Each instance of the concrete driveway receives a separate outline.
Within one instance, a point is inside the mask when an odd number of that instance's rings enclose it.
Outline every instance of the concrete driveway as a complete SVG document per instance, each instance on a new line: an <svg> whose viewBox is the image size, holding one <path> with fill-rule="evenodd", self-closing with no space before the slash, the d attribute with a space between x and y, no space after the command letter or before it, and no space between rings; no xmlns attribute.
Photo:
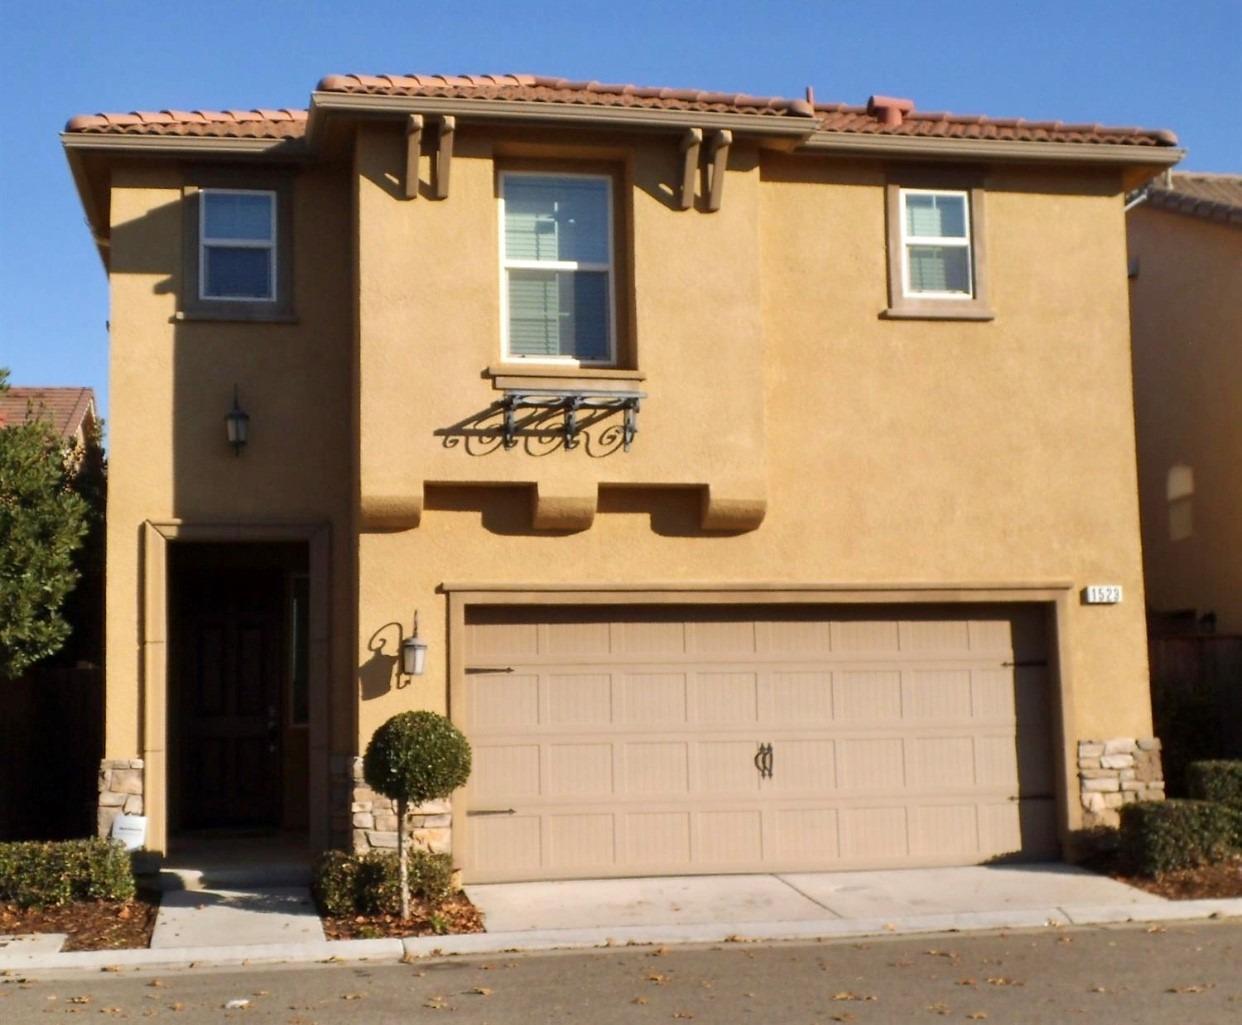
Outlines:
<svg viewBox="0 0 1242 1025"><path fill-rule="evenodd" d="M984 915L1000 912L1049 911L1075 907L1120 907L1168 904L1162 898L1072 866L1057 863L1014 866L980 866L880 871L757 875L693 876L467 885L467 895L484 912L488 933L656 926L676 926L918 918L933 915Z"/></svg>

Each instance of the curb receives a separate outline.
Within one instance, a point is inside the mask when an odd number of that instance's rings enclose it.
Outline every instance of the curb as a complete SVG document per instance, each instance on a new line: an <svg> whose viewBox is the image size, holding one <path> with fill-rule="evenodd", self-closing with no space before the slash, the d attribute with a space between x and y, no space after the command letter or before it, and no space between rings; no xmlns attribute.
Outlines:
<svg viewBox="0 0 1242 1025"><path fill-rule="evenodd" d="M393 939L334 940L295 944L89 951L0 956L0 970L66 970L97 971L114 968L241 966L260 964L371 961L383 962L467 955L671 944L736 943L998 930L1235 918L1242 918L1242 898L1095 906L1090 905L877 918L622 926L471 934Z"/></svg>

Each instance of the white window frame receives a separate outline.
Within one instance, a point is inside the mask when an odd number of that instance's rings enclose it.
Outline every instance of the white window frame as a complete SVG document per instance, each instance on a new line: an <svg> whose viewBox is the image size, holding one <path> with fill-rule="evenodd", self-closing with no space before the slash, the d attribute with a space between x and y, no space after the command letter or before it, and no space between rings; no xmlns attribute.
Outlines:
<svg viewBox="0 0 1242 1025"><path fill-rule="evenodd" d="M911 300L928 299L959 301L971 301L975 299L975 280L974 251L972 235L971 196L969 190L924 188L900 188L899 196L902 290L903 297ZM912 246L932 246L966 248L967 255L968 290L964 292L946 291L912 290L910 286L910 250ZM911 195L930 195L962 198L964 211L964 237L908 235L907 197Z"/></svg>
<svg viewBox="0 0 1242 1025"><path fill-rule="evenodd" d="M199 301L238 303L238 302L273 303L277 301L278 196L276 190L205 188L200 190L198 247L199 280L198 285ZM207 249L213 247L264 249L268 250L269 294L262 296L228 296L207 294ZM207 235L206 226L207 198L212 195L250 195L267 197L270 205L270 240L241 239L224 237L211 237Z"/></svg>
<svg viewBox="0 0 1242 1025"><path fill-rule="evenodd" d="M501 349L502 361L589 367L613 367L617 363L615 264L613 179L610 175L554 171L501 171L498 205L499 219ZM510 353L510 331L508 274L511 270L568 271L608 272L608 358L601 360L583 360L569 356L534 355ZM610 257L607 264L573 261L509 260L507 256L505 221L505 193L508 180L521 177L552 179L580 179L604 182L607 207L607 227L606 250Z"/></svg>

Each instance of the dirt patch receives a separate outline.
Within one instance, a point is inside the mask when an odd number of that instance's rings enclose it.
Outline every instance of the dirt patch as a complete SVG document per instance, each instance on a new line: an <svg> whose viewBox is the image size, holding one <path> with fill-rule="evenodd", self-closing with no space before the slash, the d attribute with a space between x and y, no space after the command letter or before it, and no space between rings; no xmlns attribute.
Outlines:
<svg viewBox="0 0 1242 1025"><path fill-rule="evenodd" d="M411 917L403 921L399 915L363 915L340 917L321 916L326 937L331 940L344 939L397 938L416 936L476 933L484 931L483 916L461 891L437 905L416 900L411 902Z"/></svg>
<svg viewBox="0 0 1242 1025"><path fill-rule="evenodd" d="M0 934L63 933L68 936L63 949L68 951L148 948L159 905L159 893L140 891L133 900L124 902L94 901L77 902L58 907L39 909L0 903Z"/></svg>
<svg viewBox="0 0 1242 1025"><path fill-rule="evenodd" d="M1236 898L1242 897L1242 859L1228 863L1167 872L1154 877L1135 876L1112 872L1108 873L1122 882L1171 900L1186 900Z"/></svg>

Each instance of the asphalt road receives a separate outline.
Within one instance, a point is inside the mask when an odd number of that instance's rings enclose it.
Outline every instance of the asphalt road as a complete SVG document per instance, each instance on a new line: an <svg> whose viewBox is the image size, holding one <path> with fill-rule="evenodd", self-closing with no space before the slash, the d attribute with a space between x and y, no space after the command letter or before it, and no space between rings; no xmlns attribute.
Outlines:
<svg viewBox="0 0 1242 1025"><path fill-rule="evenodd" d="M160 1020L186 1025L227 1022L335 1025L341 1023L443 1022L447 1025L531 1025L568 1022L601 1025L692 1022L808 1025L964 1021L1009 1025L1087 1022L1102 1024L1235 1025L1242 1021L1242 923L1209 922L1187 926L1072 929L793 944L728 944L709 947L625 948L595 952L449 959L404 965L326 965L23 977L14 973L0 978L0 1021L7 1025L54 1021L73 1014L71 1021ZM242 1009L226 1009L230 1000L248 1000Z"/></svg>

